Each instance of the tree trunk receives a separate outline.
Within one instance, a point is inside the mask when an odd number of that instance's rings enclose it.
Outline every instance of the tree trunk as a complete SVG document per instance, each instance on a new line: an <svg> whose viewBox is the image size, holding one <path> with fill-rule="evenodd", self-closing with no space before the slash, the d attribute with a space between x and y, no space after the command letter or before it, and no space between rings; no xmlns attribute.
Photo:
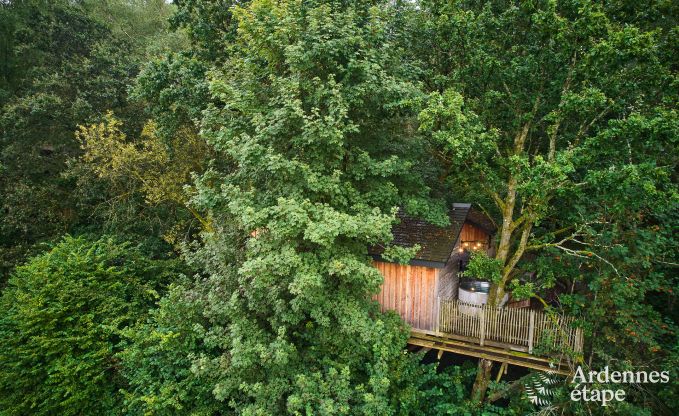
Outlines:
<svg viewBox="0 0 679 416"><path fill-rule="evenodd" d="M492 283L488 296L487 304L492 307L496 307L501 303L505 293L505 287L513 268L521 257L526 246L532 225L530 217L514 220L517 199L518 177L510 173L507 182L507 190L503 200L499 195L494 194L494 199L502 214L502 223L499 231L498 246L495 258L501 262L502 272L500 281ZM472 392L472 400L480 403L484 400L490 379L493 362L485 359L480 359L476 378ZM514 141L514 155L520 155L524 153L525 142L531 127L532 116L530 121L525 123L520 131L516 135ZM513 233L523 222L529 222L523 225L521 239L515 252L510 256ZM533 116L536 112L539 102L539 96L534 103Z"/></svg>
<svg viewBox="0 0 679 416"><path fill-rule="evenodd" d="M501 261L503 269L507 262L510 254L511 238L515 226L513 221L516 198L517 181L513 174L508 181L508 190L505 199L500 206L502 213L503 219L499 237L498 247L495 258ZM486 359L480 359L478 366L477 374L472 391L472 400L479 403L484 400L490 380L493 362ZM501 301L504 295L505 277L503 274L501 281L491 284L487 302L489 306L497 306Z"/></svg>
<svg viewBox="0 0 679 416"><path fill-rule="evenodd" d="M478 365L477 373L474 385L472 391L472 401L480 403L484 400L487 391L491 376L491 372L493 364L493 361L485 359L480 359Z"/></svg>

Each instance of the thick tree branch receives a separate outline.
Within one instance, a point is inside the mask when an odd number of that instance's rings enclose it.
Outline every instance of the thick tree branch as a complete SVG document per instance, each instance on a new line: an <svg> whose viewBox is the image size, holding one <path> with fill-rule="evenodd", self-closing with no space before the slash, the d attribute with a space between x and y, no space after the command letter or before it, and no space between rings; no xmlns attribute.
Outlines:
<svg viewBox="0 0 679 416"><path fill-rule="evenodd" d="M512 270L516 265L523 255L532 229L533 221L528 221L524 224L518 246L512 256L510 260L505 264L502 274L503 278L502 282L504 286Z"/></svg>
<svg viewBox="0 0 679 416"><path fill-rule="evenodd" d="M524 150L526 140L539 106L542 96L538 95L535 100L532 110L528 119L521 129L515 137L514 144L514 155L520 155Z"/></svg>
<svg viewBox="0 0 679 416"><path fill-rule="evenodd" d="M548 161L553 161L555 156L556 148L556 141L561 122L563 117L559 116L552 127L550 133L549 138L549 142ZM559 110L562 106L564 101L564 97L569 91L576 62L577 62L577 52L574 52L569 69L569 70L563 85L560 98Z"/></svg>
<svg viewBox="0 0 679 416"><path fill-rule="evenodd" d="M518 392L524 389L525 383L533 374L528 374L513 382L504 388L499 390L488 396L487 401L491 403L508 396L509 394L513 393Z"/></svg>

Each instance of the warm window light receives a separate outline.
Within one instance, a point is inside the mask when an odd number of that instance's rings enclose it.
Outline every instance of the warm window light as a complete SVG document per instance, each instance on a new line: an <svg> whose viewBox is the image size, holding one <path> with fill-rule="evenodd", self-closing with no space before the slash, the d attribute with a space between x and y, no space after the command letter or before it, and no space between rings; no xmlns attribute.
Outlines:
<svg viewBox="0 0 679 416"><path fill-rule="evenodd" d="M478 250L485 246L485 242L476 240L477 241L465 241L461 242L461 246L460 251L461 253L463 250L463 248L469 248L474 250Z"/></svg>

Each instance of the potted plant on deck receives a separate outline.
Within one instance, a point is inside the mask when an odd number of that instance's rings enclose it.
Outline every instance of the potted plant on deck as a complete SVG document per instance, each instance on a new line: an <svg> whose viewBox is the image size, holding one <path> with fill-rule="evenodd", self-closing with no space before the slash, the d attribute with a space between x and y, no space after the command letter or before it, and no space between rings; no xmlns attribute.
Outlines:
<svg viewBox="0 0 679 416"><path fill-rule="evenodd" d="M460 310L464 309L471 313L475 313L475 307L470 305L483 305L487 303L490 286L493 281L498 281L501 277L501 265L499 261L488 256L485 251L480 250L471 252L469 261L466 265L464 271L460 274L461 278L458 291L458 297L459 301L466 305L460 305ZM504 304L508 298L507 294L500 304Z"/></svg>

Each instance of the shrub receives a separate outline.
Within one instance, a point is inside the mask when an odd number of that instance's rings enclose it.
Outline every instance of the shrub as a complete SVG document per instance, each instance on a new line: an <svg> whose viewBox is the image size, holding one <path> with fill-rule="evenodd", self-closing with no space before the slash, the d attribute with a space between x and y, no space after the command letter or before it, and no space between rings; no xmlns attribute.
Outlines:
<svg viewBox="0 0 679 416"><path fill-rule="evenodd" d="M143 320L154 305L164 287L182 270L177 260L147 258L140 249L107 237L92 242L84 238L66 237L48 252L35 257L15 270L0 298L0 414L65 415L119 414L122 400L118 390L125 385L116 356L122 345L124 329Z"/></svg>
<svg viewBox="0 0 679 416"><path fill-rule="evenodd" d="M492 282L498 282L501 277L501 270L502 266L500 261L490 257L483 251L475 251L471 253L471 258L464 273L466 277L472 277L479 280L484 280Z"/></svg>

